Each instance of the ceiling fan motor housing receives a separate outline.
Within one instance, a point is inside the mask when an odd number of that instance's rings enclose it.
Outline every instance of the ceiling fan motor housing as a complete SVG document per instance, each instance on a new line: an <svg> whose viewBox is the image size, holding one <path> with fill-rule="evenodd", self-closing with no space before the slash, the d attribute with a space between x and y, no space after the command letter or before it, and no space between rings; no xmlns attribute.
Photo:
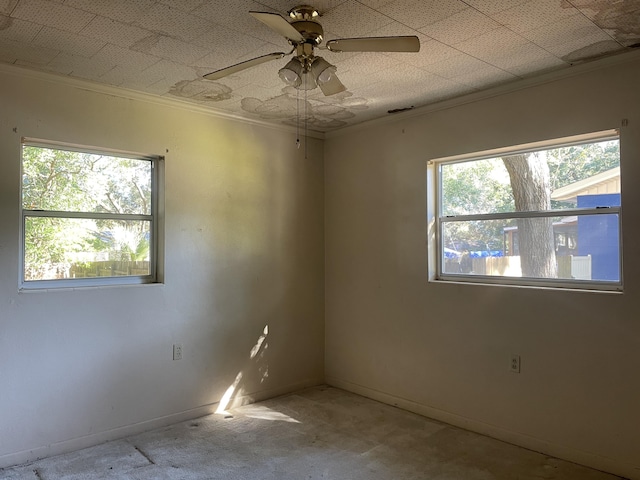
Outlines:
<svg viewBox="0 0 640 480"><path fill-rule="evenodd" d="M323 30L322 26L318 23L313 21L297 21L291 23L294 28L304 37L306 43L310 43L314 45L318 45L322 42L323 38Z"/></svg>
<svg viewBox="0 0 640 480"><path fill-rule="evenodd" d="M315 19L320 16L318 10L311 6L305 5L294 7L294 8L288 12L290 17L294 20L290 24L305 38L304 43L309 43L315 46L319 45L323 39L323 28Z"/></svg>

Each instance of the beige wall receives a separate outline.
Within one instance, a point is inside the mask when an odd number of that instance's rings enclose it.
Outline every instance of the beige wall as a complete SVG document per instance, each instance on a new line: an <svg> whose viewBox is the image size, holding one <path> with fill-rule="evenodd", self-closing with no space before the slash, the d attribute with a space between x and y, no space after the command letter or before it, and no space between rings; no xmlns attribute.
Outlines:
<svg viewBox="0 0 640 480"><path fill-rule="evenodd" d="M323 382L323 261L323 142L311 139L307 158L295 146L295 135L283 131L217 118L175 107L62 85L7 68L0 72L0 353L0 467L71 449L187 417L207 413L242 372L235 394L261 398ZM18 293L18 257L20 142L22 136L139 152L165 155L165 285L159 285ZM259 355L251 360L250 353L268 324L268 334ZM184 359L172 362L172 343L183 343Z"/></svg>
<svg viewBox="0 0 640 480"><path fill-rule="evenodd" d="M330 136L325 142L326 342L326 379L331 384L545 452L640 479L640 379L640 254L640 187L640 62L637 54L621 64L388 123L350 129ZM624 294L582 292L427 282L426 163L429 159L620 127L622 119L629 119L621 134L624 262ZM508 371L511 353L521 354L522 368L520 375Z"/></svg>

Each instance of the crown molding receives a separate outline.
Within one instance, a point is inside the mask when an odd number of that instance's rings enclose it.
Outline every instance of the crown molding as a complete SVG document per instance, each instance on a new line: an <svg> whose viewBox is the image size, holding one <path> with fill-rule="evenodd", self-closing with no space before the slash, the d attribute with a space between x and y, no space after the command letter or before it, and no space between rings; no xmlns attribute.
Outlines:
<svg viewBox="0 0 640 480"><path fill-rule="evenodd" d="M121 98L143 102L166 107L175 108L216 118L279 131L296 134L298 130L294 127L246 117L217 110L204 106L177 99L169 98L120 87L102 84L90 80L80 79L53 73L41 71L27 67L0 63L0 73L43 81ZM318 139L325 139L325 133L313 130L308 130L305 136Z"/></svg>
<svg viewBox="0 0 640 480"><path fill-rule="evenodd" d="M640 49L620 54L613 55L546 73L493 87L487 89L416 108L411 110L371 120L334 130L325 132L324 137L329 139L379 126L390 124L435 112L449 109L471 103L545 84L626 63L640 62Z"/></svg>

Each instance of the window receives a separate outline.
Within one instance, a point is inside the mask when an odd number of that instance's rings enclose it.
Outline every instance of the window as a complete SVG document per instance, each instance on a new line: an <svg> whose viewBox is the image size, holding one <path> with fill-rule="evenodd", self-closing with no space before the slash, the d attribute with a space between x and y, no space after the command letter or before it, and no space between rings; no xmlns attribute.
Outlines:
<svg viewBox="0 0 640 480"><path fill-rule="evenodd" d="M40 288L137 283L150 283L156 281L157 223L157 174L160 157L136 155L26 140L22 143L22 231L22 252L21 284L23 288Z"/></svg>
<svg viewBox="0 0 640 480"><path fill-rule="evenodd" d="M430 204L431 216L434 220L435 272L431 277L440 280L578 288L600 290L620 290L622 285L621 232L620 148L617 131L594 134L481 153L430 161L430 177L436 193Z"/></svg>

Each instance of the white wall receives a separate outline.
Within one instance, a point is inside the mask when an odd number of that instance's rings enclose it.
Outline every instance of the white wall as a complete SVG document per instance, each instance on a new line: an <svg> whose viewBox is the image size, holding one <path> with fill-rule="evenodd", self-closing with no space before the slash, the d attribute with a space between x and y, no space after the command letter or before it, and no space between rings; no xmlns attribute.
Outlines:
<svg viewBox="0 0 640 480"><path fill-rule="evenodd" d="M350 128L325 140L326 344L326 376L329 383L512 442L636 479L640 478L640 383L638 373L640 369L640 187L640 57L636 54L619 64L539 85L366 128ZM624 294L601 294L540 289L434 283L427 282L426 163L429 159L620 127L622 119L629 119L621 134L624 262ZM522 355L522 373L513 375L508 368L511 353Z"/></svg>
<svg viewBox="0 0 640 480"><path fill-rule="evenodd" d="M184 418L207 413L242 372L235 394L261 398L322 382L324 337L323 152L321 141L310 139L308 160L296 147L293 133L217 118L179 108L60 84L4 66L0 78L0 467L79 447ZM20 140L22 136L167 156L165 164L165 284L161 285L18 293L18 257ZM251 360L250 352L268 324L268 335L259 355ZM172 343L183 343L184 360L172 361Z"/></svg>

